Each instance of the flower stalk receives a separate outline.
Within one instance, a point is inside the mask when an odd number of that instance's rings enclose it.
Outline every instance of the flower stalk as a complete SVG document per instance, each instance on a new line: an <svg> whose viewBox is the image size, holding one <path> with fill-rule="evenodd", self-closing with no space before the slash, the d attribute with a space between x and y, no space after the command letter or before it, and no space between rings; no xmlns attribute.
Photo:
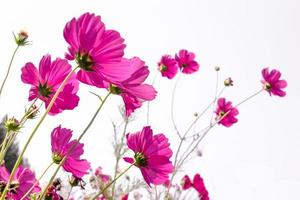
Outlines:
<svg viewBox="0 0 300 200"><path fill-rule="evenodd" d="M75 67L65 78L61 84L52 98L46 110L37 124L30 135L17 160L12 171L8 182L3 192L2 193L0 200L4 200L5 197L7 193L15 173L21 162L25 152L35 134L42 123L48 114L54 103L59 94L64 87L67 82L71 76L75 71L78 67Z"/></svg>

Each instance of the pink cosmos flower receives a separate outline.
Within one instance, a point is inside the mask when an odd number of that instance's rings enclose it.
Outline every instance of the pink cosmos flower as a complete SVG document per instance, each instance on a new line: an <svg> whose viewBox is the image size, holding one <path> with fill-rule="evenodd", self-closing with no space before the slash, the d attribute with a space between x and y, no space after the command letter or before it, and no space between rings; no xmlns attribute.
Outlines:
<svg viewBox="0 0 300 200"><path fill-rule="evenodd" d="M150 183L157 185L162 184L169 179L169 174L173 172L174 168L170 160L172 155L172 151L169 146L168 139L162 134L153 135L152 129L148 125L138 132L131 134L126 134L127 142L127 146L135 152L134 158L125 157L124 160L129 163L133 164L140 169L143 176L147 184L150 186Z"/></svg>
<svg viewBox="0 0 300 200"><path fill-rule="evenodd" d="M188 52L187 50L184 49L180 50L178 56L176 53L175 58L178 63L179 68L181 69L183 73L190 74L191 74L199 70L199 65L195 60L195 54L192 52Z"/></svg>
<svg viewBox="0 0 300 200"><path fill-rule="evenodd" d="M70 140L72 136L72 130L64 128L63 129L60 125L52 131L51 135L52 157L53 161L58 164L59 164L62 159L75 144L78 143L76 139L71 141ZM88 173L90 166L89 162L83 159L80 159L80 157L84 152L83 148L84 144L80 143L79 143L70 154L62 165L66 172L71 172L75 177L79 178Z"/></svg>
<svg viewBox="0 0 300 200"><path fill-rule="evenodd" d="M52 98L59 87L67 75L71 72L71 67L66 60L58 58L51 63L51 55L44 55L39 64L39 70L31 63L27 63L22 69L21 79L24 83L32 85L29 94L29 101L33 100L38 98L45 102L46 109ZM79 84L76 78L76 74L73 74L69 79L55 101L53 106L48 114L54 115L63 111L64 110L71 110L75 108L78 104L79 98L76 94L78 90L78 86Z"/></svg>
<svg viewBox="0 0 300 200"><path fill-rule="evenodd" d="M106 88L105 78L107 77L110 79L121 80L124 76L128 75L126 69L118 64L123 56L125 47L124 40L117 31L111 30L106 30L104 23L101 20L101 16L95 16L95 14L85 13L77 19L74 18L65 25L64 32L64 37L69 45L68 49L69 51L66 55L67 60L75 60L80 68L77 77L83 83L102 88Z"/></svg>
<svg viewBox="0 0 300 200"><path fill-rule="evenodd" d="M196 174L193 179L193 183L187 175L184 176L182 182L183 180L183 189L186 190L192 187L198 192L200 200L209 200L208 192L204 184L204 182L200 175L198 174Z"/></svg>
<svg viewBox="0 0 300 200"><path fill-rule="evenodd" d="M132 71L132 74L126 79L121 82L114 81L110 81L110 85L109 89L111 93L121 95L123 99L125 106L126 111L125 114L128 118L132 112L136 109L142 106L142 101L148 101L153 100L156 96L156 92L152 85L144 84L143 83L148 76L149 75L149 71L144 62L135 56L134 58L130 59L123 59L122 62L123 65L127 65L128 71Z"/></svg>
<svg viewBox="0 0 300 200"><path fill-rule="evenodd" d="M225 127L229 127L238 121L239 120L235 117L239 114L239 112L236 108L232 106L232 102L230 101L226 102L226 99L224 98L219 98L217 102L217 108L215 112L217 116L216 119L217 120L221 118L229 111L230 111L222 120L217 123L224 125Z"/></svg>
<svg viewBox="0 0 300 200"><path fill-rule="evenodd" d="M262 73L264 80L260 81L263 83L264 87L265 90L269 92L270 96L272 95L272 94L276 96L283 97L286 95L286 92L281 89L285 88L287 86L287 82L284 80L280 80L281 74L278 70L274 69L273 69L270 73L268 68L264 68L262 71Z"/></svg>
<svg viewBox="0 0 300 200"><path fill-rule="evenodd" d="M178 69L178 66L176 60L174 59L169 55L163 55L159 63L158 64L158 69L161 73L163 77L168 77L166 78L170 79L174 78L177 73Z"/></svg>
<svg viewBox="0 0 300 200"><path fill-rule="evenodd" d="M37 193L41 191L41 189L38 184L34 174L29 168L24 168L23 166L19 166L10 185L10 189L7 195L7 199L18 200L20 199L30 190L33 185L35 185L26 198L23 199L28 200L30 200L29 196L32 194ZM0 187L3 189L6 185L9 179L10 175L10 174L4 166L3 166L1 167L0 168Z"/></svg>

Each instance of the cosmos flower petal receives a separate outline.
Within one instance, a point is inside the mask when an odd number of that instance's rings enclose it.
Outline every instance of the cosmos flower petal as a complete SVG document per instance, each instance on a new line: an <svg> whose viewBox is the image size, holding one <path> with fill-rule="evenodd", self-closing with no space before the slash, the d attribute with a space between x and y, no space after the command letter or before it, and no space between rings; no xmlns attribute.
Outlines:
<svg viewBox="0 0 300 200"><path fill-rule="evenodd" d="M29 84L36 86L38 86L40 77L39 73L35 67L32 63L26 63L26 64L22 69L22 73L21 78L24 83Z"/></svg>

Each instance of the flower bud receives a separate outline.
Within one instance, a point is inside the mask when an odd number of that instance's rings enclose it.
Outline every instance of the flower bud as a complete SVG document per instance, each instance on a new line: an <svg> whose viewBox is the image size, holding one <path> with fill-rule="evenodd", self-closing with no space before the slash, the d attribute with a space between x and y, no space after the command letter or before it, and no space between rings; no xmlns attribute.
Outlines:
<svg viewBox="0 0 300 200"><path fill-rule="evenodd" d="M226 79L225 78L224 84L226 87L233 86L233 81L230 77Z"/></svg>
<svg viewBox="0 0 300 200"><path fill-rule="evenodd" d="M8 119L7 117L4 123L5 128L7 131L8 132L13 131L11 132L16 132L20 130L21 126L20 122L16 119L13 117Z"/></svg>
<svg viewBox="0 0 300 200"><path fill-rule="evenodd" d="M20 31L17 35L17 36L14 34L15 41L18 46L23 46L28 45L28 40L27 42L28 37L28 33L27 32L22 30L23 31Z"/></svg>
<svg viewBox="0 0 300 200"><path fill-rule="evenodd" d="M82 179L74 176L73 175L69 181L70 185L73 187L79 186L83 189L84 189L85 183Z"/></svg>
<svg viewBox="0 0 300 200"><path fill-rule="evenodd" d="M219 66L215 66L214 70L215 68L215 71L219 71L220 69L220 67Z"/></svg>
<svg viewBox="0 0 300 200"><path fill-rule="evenodd" d="M37 106L35 105L33 105L29 108L27 109L29 110L25 110L25 115L26 115L28 119L35 119L39 112L39 110Z"/></svg>

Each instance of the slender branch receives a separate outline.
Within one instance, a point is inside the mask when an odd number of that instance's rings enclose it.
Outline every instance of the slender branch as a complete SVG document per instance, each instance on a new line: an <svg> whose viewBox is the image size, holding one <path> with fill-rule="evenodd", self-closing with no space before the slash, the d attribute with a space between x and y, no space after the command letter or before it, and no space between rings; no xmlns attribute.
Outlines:
<svg viewBox="0 0 300 200"><path fill-rule="evenodd" d="M79 143L82 138L90 127L94 121L96 117L100 111L107 99L111 93L109 92L105 97L101 103L99 107L88 124L84 130L78 138L76 143L74 144L63 158L57 167L55 171L49 181L47 185L44 189L39 199L43 199L45 196L48 188L49 188L57 174L59 170L64 163L65 161L68 157L74 150Z"/></svg>
<svg viewBox="0 0 300 200"><path fill-rule="evenodd" d="M54 103L56 99L67 82L71 76L75 71L78 67L75 67L65 78L61 84L52 98L46 110L37 124L30 135L18 158L11 173L10 177L3 192L2 193L0 200L4 200L5 197L8 191L8 189L10 186L12 180L21 162L25 152L35 134L42 123L48 114Z"/></svg>
<svg viewBox="0 0 300 200"><path fill-rule="evenodd" d="M149 125L149 121L150 111L150 101L148 101L147 104L147 125ZM156 80L157 76L159 73L160 72L157 72L154 77L152 82L151 84L153 87Z"/></svg>
<svg viewBox="0 0 300 200"><path fill-rule="evenodd" d="M29 194L33 189L40 181L46 173L54 163L55 162L51 162L46 168L41 175L37 180L32 186L23 196L20 200L24 200Z"/></svg>
<svg viewBox="0 0 300 200"><path fill-rule="evenodd" d="M113 180L100 191L95 196L90 199L91 200L95 200L102 194L115 182L123 175L133 166L136 164L134 163L132 164L125 170L120 174Z"/></svg>
<svg viewBox="0 0 300 200"><path fill-rule="evenodd" d="M73 186L71 186L70 190L66 199L67 200L69 200L70 196L72 192Z"/></svg>
<svg viewBox="0 0 300 200"><path fill-rule="evenodd" d="M182 139L182 136L181 136L176 124L174 117L174 106L175 96L175 92L181 76L180 77L181 73L180 73L176 81L172 92L171 107L171 117L172 123L177 134L180 139Z"/></svg>
<svg viewBox="0 0 300 200"><path fill-rule="evenodd" d="M9 64L8 69L6 73L5 77L1 85L0 92L0 98L2 93L2 92L7 79L10 71L11 69L12 64L17 51L19 49L20 45L17 45L16 49L14 51Z"/></svg>
<svg viewBox="0 0 300 200"><path fill-rule="evenodd" d="M126 117L125 122L125 123L123 131L121 138L120 144L118 150L118 151L116 155L116 162L115 166L114 179L116 178L118 169L119 167L119 162L121 157L121 153L123 146L125 136L127 128L128 123L128 119ZM116 182L114 182L112 186L112 199L114 199L115 186ZM118 148L118 145L117 146Z"/></svg>

